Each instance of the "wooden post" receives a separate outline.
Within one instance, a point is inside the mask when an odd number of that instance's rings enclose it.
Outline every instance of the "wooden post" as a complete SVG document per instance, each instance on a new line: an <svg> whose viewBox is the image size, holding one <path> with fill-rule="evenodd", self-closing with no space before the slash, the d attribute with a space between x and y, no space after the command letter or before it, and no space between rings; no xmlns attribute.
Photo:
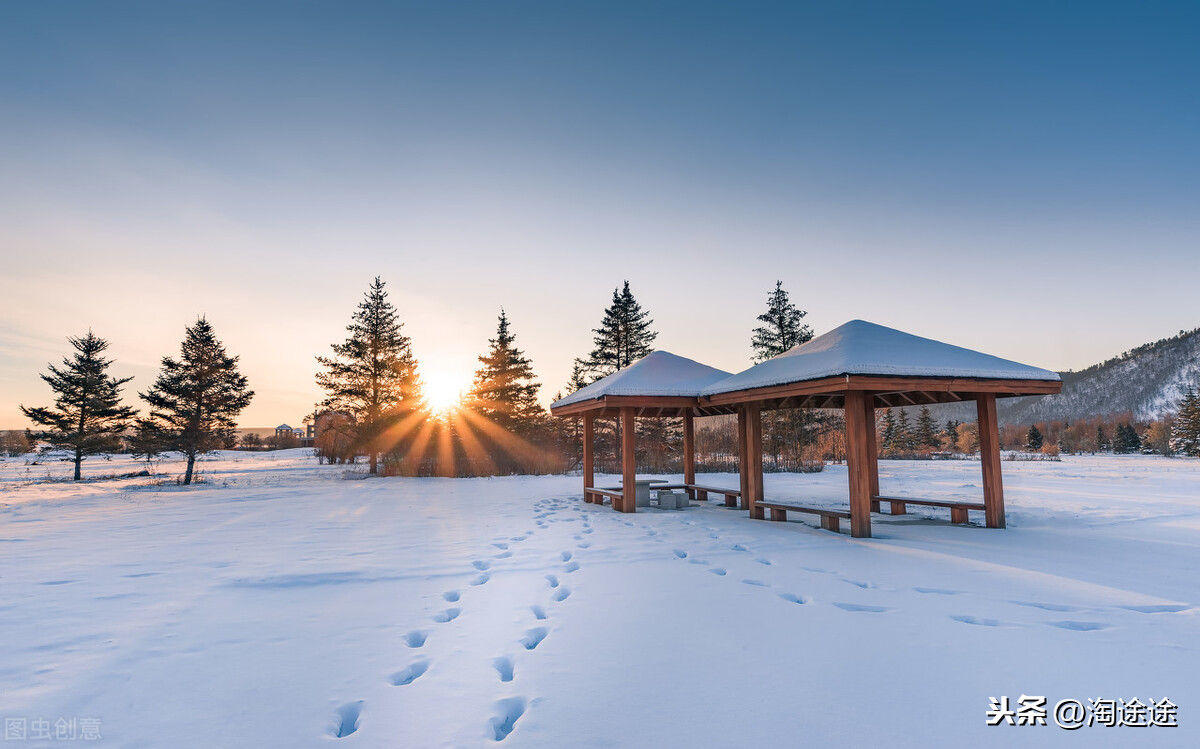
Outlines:
<svg viewBox="0 0 1200 749"><path fill-rule="evenodd" d="M877 440L875 414L874 397L873 393L864 393L864 403L867 432L867 439L866 458L868 466L870 480L871 506L872 511L880 512L879 503L874 498L880 495Z"/></svg>
<svg viewBox="0 0 1200 749"><path fill-rule="evenodd" d="M630 513L636 512L636 465L635 442L635 424L634 409L630 407L622 407L620 411L622 426L622 448L623 480L621 506L620 511Z"/></svg>
<svg viewBox="0 0 1200 749"><path fill-rule="evenodd" d="M586 490L594 487L594 416L590 413L585 413L582 418L583 466L583 477L585 492L585 501L591 502L591 497L587 494Z"/></svg>
<svg viewBox="0 0 1200 749"><path fill-rule="evenodd" d="M747 485L749 492L745 500L745 506L751 518L762 519L762 515L757 503L763 499L762 435L761 410L761 403L752 403L747 405L746 411L747 433L747 449L748 463L747 470L748 480Z"/></svg>
<svg viewBox="0 0 1200 749"><path fill-rule="evenodd" d="M995 393L977 394L978 428L986 522L987 528L1005 528L1006 524L1001 469L1001 459Z"/></svg>
<svg viewBox="0 0 1200 749"><path fill-rule="evenodd" d="M739 472L741 509L747 509L746 503L749 492L749 474L748 469L749 465L747 431L747 418L746 409L743 405L737 412L737 432L739 461L738 466ZM726 505L730 506L729 497L726 496Z"/></svg>
<svg viewBox="0 0 1200 749"><path fill-rule="evenodd" d="M847 464L849 477L849 499L851 519L851 533L853 537L866 538L871 536L871 484L868 454L869 446L868 425L866 421L867 406L869 395L861 391L846 391L844 411L846 427ZM873 422L869 428L874 428Z"/></svg>
<svg viewBox="0 0 1200 749"><path fill-rule="evenodd" d="M683 464L684 483L690 485L695 483L695 448L693 415L690 408L683 413ZM690 499L695 499L695 491L689 487L686 491Z"/></svg>

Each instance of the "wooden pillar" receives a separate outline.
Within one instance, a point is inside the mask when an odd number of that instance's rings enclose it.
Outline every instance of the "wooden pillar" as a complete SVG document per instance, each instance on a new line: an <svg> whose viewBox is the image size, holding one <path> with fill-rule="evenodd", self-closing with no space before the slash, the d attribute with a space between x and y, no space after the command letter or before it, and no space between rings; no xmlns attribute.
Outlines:
<svg viewBox="0 0 1200 749"><path fill-rule="evenodd" d="M747 415L745 406L738 408L737 417L737 432L739 461L738 465L740 484L740 503L742 509L748 509L746 504L749 493L749 464L747 430ZM727 506L729 504L727 496Z"/></svg>
<svg viewBox="0 0 1200 749"><path fill-rule="evenodd" d="M872 498L880 496L877 437L875 416L874 397L872 393L864 392L864 405L867 430L867 439L866 458L868 465L870 484L870 492ZM879 512L878 501L872 499L871 504L872 511Z"/></svg>
<svg viewBox="0 0 1200 749"><path fill-rule="evenodd" d="M636 512L636 465L635 442L635 413L633 407L622 407L620 412L622 425L622 448L623 480L621 506L620 511L630 513Z"/></svg>
<svg viewBox="0 0 1200 749"><path fill-rule="evenodd" d="M1006 524L1001 469L1001 459L995 394L985 393L977 395L978 429L980 454L982 467L983 488L986 522L987 528L1005 528Z"/></svg>
<svg viewBox="0 0 1200 749"><path fill-rule="evenodd" d="M585 413L582 418L583 466L583 479L585 491L585 501L591 501L591 497L586 493L587 489L594 488L594 416L590 413Z"/></svg>
<svg viewBox="0 0 1200 749"><path fill-rule="evenodd" d="M849 477L849 499L851 519L851 536L865 538L871 536L871 483L868 453L870 439L866 417L870 395L861 391L846 391L844 411L846 427L847 464ZM873 422L868 426L874 430Z"/></svg>
<svg viewBox="0 0 1200 749"><path fill-rule="evenodd" d="M695 448L693 415L690 409L684 411L683 420L683 464L684 484L695 484ZM686 489L689 497L695 498L693 489Z"/></svg>
<svg viewBox="0 0 1200 749"><path fill-rule="evenodd" d="M760 511L756 504L763 499L762 433L761 410L761 404L753 403L746 406L746 436L748 465L745 471L748 477L747 486L749 492L745 499L745 507L749 512L750 517L761 519Z"/></svg>

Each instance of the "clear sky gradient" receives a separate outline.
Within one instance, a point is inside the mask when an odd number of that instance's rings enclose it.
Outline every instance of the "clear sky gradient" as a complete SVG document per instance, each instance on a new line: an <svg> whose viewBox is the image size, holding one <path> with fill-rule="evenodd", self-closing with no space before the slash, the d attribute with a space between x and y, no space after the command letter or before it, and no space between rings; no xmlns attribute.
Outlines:
<svg viewBox="0 0 1200 749"><path fill-rule="evenodd" d="M0 16L0 428L26 425L16 407L50 402L39 373L69 350L64 337L92 330L111 341L116 374L136 376L128 392L147 387L163 354L176 355L185 325L206 314L259 393L241 420L247 427L299 422L317 398L314 355L327 353L374 275L385 278L427 378L467 385L502 305L550 395L562 386L616 287L626 278L661 332L657 346L734 372L750 364L749 334L776 279L781 279L818 333L857 317L1055 370L1084 367L1139 344L1200 325L1200 4L1190 2L606 2L4 2Z"/></svg>

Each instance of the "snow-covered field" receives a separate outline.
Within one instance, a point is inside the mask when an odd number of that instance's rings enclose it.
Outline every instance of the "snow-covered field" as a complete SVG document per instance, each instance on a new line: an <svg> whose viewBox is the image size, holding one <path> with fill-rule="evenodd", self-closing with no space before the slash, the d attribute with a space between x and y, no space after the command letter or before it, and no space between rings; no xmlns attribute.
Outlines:
<svg viewBox="0 0 1200 749"><path fill-rule="evenodd" d="M42 730L99 730L101 745L151 747L475 747L502 743L511 747L1197 746L1200 738L1200 462L1139 457L1066 458L1060 463L1004 463L1010 529L950 526L937 511L874 520L875 539L857 540L813 528L815 517L787 523L756 522L714 503L681 511L623 514L581 503L579 477L341 480L341 467L318 466L303 451L226 455L202 465L206 483L185 489L142 477L74 484L46 479L67 474L68 464L30 467L13 458L0 463L0 714L9 729ZM1107 727L985 726L990 697L1066 699L1162 700L1178 705L1178 728ZM884 494L974 497L978 494L978 463L881 462ZM821 475L767 475L767 497L844 505L846 469L834 465ZM86 474L136 471L128 459L87 462ZM704 476L704 482L736 487L736 476Z"/></svg>

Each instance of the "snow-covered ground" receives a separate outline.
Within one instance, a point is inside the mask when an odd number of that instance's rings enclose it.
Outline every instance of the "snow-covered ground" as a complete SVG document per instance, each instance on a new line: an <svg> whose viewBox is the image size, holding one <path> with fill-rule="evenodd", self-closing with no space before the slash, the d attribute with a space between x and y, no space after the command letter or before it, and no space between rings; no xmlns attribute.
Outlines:
<svg viewBox="0 0 1200 749"><path fill-rule="evenodd" d="M9 728L99 730L101 745L127 747L477 747L502 743L511 747L1196 746L1200 740L1200 462L1139 457L1066 458L1060 463L1004 463L1010 529L949 526L937 511L874 520L875 539L856 540L799 523L756 522L714 503L677 512L617 513L580 502L579 477L341 480L341 467L318 466L302 451L226 455L203 464L204 483L187 489L138 478L72 484L46 478L67 475L68 465L27 466L20 460L0 461L0 713ZM984 725L990 697L1066 699L1169 700L1178 706L1178 728L1082 727ZM979 492L977 462L881 462L884 493L973 497ZM821 474L766 476L767 497L844 505L846 470L834 465ZM86 463L86 474L123 473L139 466L119 458ZM736 476L708 475L704 482L735 487Z"/></svg>

